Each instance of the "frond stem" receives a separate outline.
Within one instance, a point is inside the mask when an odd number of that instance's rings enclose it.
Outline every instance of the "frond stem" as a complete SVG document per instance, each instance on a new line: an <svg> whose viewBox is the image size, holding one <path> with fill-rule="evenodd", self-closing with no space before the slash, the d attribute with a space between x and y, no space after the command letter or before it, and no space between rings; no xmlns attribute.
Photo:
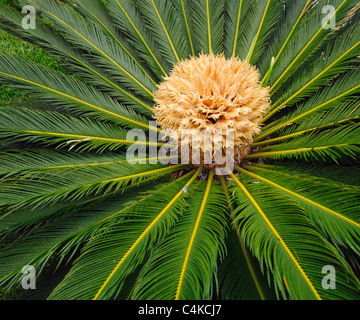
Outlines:
<svg viewBox="0 0 360 320"><path fill-rule="evenodd" d="M265 296L258 279L253 266L251 260L249 253L242 239L240 234L240 230L234 228L234 229L236 233L239 244L245 258L246 262L254 283L261 299L262 300L266 300ZM226 198L229 204L229 208L232 214L234 210L229 194L227 186L225 180L223 176L221 176L220 179L221 184ZM234 220L231 213L231 217L231 218L233 222Z"/></svg>
<svg viewBox="0 0 360 320"><path fill-rule="evenodd" d="M276 63L285 47L289 41L297 26L301 20L301 19L306 12L310 6L310 5L312 2L312 0L308 0L305 5L303 9L292 28L282 46L277 54L274 59L274 65ZM261 83L263 86L264 84L265 79L268 79L269 81L270 77L269 72L271 72L269 68L268 70L265 74Z"/></svg>
<svg viewBox="0 0 360 320"><path fill-rule="evenodd" d="M175 300L179 300L180 299L181 289L183 284L185 273L193 245L200 223L202 217L204 212L205 206L207 202L208 196L209 196L213 180L214 174L214 170L211 170L208 179L207 184L203 198L197 217L191 236L188 248L187 249L178 284L176 293Z"/></svg>
<svg viewBox="0 0 360 320"><path fill-rule="evenodd" d="M301 266L280 235L266 215L260 206L246 188L234 174L230 169L229 173L231 177L240 188L252 204L256 209L277 239L279 240L282 246L295 265L313 293L317 300L322 300L318 293ZM243 171L240 167L239 169Z"/></svg>
<svg viewBox="0 0 360 320"><path fill-rule="evenodd" d="M278 78L272 86L270 90L270 93L274 93L278 89L277 87L280 81L284 78L287 73L291 68L300 58L303 53L317 37L325 28L324 28L327 24L329 20L333 18L337 13L339 10L348 0L343 0L343 1L336 9L328 19L315 34L310 40L298 54L285 70Z"/></svg>
<svg viewBox="0 0 360 320"><path fill-rule="evenodd" d="M344 216L339 213L324 206L295 192L292 191L261 176L254 174L254 173L247 170L243 169L244 168L251 170L266 171L275 171L267 169L258 167L253 167L245 165L242 165L243 168L236 166L235 169L240 172L245 174L253 178L255 178L264 182L284 192L289 194L294 197L302 200L310 204L328 212L343 220L344 220L360 229L360 224Z"/></svg>
<svg viewBox="0 0 360 320"><path fill-rule="evenodd" d="M323 103L318 106L311 109L301 114L300 115L290 119L274 127L264 131L254 139L254 142L257 142L282 128L283 128L292 123L294 123L300 119L328 105L337 100L341 99L346 96L359 89L360 88L360 84L350 89L343 93Z"/></svg>
<svg viewBox="0 0 360 320"><path fill-rule="evenodd" d="M98 300L105 288L116 272L120 268L122 264L141 241L149 232L154 226L168 210L180 197L184 192L184 190L188 188L198 176L202 172L203 168L199 168L192 178L186 184L166 206L157 216L138 238L121 259L96 294L92 300Z"/></svg>

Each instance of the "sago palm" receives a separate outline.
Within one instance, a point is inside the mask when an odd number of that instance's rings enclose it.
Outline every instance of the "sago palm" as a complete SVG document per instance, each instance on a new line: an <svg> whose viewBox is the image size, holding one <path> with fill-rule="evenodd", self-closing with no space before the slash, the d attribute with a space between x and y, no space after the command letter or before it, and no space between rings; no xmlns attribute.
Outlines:
<svg viewBox="0 0 360 320"><path fill-rule="evenodd" d="M357 0L79 0L73 1L28 0L0 6L1 27L8 32L46 50L55 58L61 71L53 70L16 56L0 52L0 75L3 82L28 91L32 102L0 106L0 133L2 148L0 159L1 189L0 202L0 281L4 298L95 299L359 299L360 207L359 151L360 29ZM232 163L207 162L203 156L197 163L191 153L188 162L180 160L184 145L192 142L186 136L175 144L173 134L189 129L197 131L194 141L206 130L220 129L216 139L224 140L223 130L232 130L235 135ZM22 290L23 266L32 266L36 272L36 290ZM21 8L26 5L35 7L35 28L23 29ZM202 145L200 153L225 154L228 148L212 149ZM127 159L132 148L138 159ZM159 152L165 144L173 144L166 152ZM162 128L164 140L157 139Z"/></svg>

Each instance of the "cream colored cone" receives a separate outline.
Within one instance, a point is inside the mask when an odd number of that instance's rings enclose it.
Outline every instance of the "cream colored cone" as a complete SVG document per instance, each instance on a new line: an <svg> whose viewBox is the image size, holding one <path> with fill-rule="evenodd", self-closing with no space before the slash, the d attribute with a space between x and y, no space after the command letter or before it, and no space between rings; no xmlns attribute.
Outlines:
<svg viewBox="0 0 360 320"><path fill-rule="evenodd" d="M256 68L247 62L234 57L228 60L222 55L206 55L202 54L198 57L192 57L177 64L169 75L158 87L155 99L155 118L161 128L169 131L168 135L171 140L177 134L179 149L184 148L184 144L192 144L192 140L180 135L187 130L194 130L199 133L196 137L200 137L204 130L216 132L213 139L223 141L222 153L225 154L226 146L226 130L234 130L234 162L239 163L245 154L249 152L254 136L262 132L259 123L270 106L269 89L262 87L259 83L260 74ZM201 146L201 152L210 151L214 153L220 150L209 150L213 145L204 142ZM211 167L218 165L214 163Z"/></svg>

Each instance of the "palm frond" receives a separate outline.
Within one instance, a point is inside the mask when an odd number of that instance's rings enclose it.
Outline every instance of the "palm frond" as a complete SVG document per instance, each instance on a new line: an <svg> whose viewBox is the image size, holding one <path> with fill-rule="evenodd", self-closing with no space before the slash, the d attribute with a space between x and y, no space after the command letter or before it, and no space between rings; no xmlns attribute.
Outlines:
<svg viewBox="0 0 360 320"><path fill-rule="evenodd" d="M220 299L239 300L260 300L271 299L275 297L275 294L270 287L260 269L258 261L251 255L248 249L245 245L237 229L236 231L233 223L231 223L233 228L226 238L226 245L227 251L224 259L219 266L218 275L219 289L219 295ZM228 218L233 222L234 214L233 216L234 209L225 179L222 177L220 180L224 193L229 205L231 216Z"/></svg>
<svg viewBox="0 0 360 320"><path fill-rule="evenodd" d="M252 148L258 147L264 145L270 145L277 142L290 139L308 133L318 130L328 129L330 127L339 127L358 120L360 115L359 103L358 99L353 99L354 101L351 100L347 102L341 103L335 108L321 112L312 117L308 117L305 119L299 120L299 124L294 124L284 129L278 137L266 140L252 144Z"/></svg>
<svg viewBox="0 0 360 320"><path fill-rule="evenodd" d="M8 139L16 139L16 141L21 141L38 142L44 145L55 146L59 148L66 148L70 150L76 147L78 151L81 150L90 150L95 148L98 150L115 150L121 147L135 144L140 145L149 145L152 143L130 140L128 140L126 131L118 126L111 124L105 123L89 118L80 118L67 115L54 111L49 111L33 109L21 107L8 107L0 108L1 120L0 137Z"/></svg>
<svg viewBox="0 0 360 320"><path fill-rule="evenodd" d="M100 88L113 97L125 103L130 105L141 113L149 114L151 108L147 102L141 99L130 92L124 89L118 84L116 79L104 70L87 59L80 49L74 47L63 37L61 33L56 30L40 19L37 20L37 28L25 30L20 28L22 16L19 11L2 4L0 12L0 20L5 22L5 26L14 25L10 32L14 35L35 44L51 53L57 60L60 65L71 73L75 72L80 79L93 86Z"/></svg>
<svg viewBox="0 0 360 320"><path fill-rule="evenodd" d="M294 1L290 3L286 2L283 14L278 24L278 28L274 31L273 38L268 47L266 48L259 65L260 70L263 75L262 83L270 74L270 69L271 59L274 58L274 65L276 65L281 57L285 49L290 41L296 33L299 28L301 22L304 18L305 14L309 14L308 11L315 8L311 6L312 0L301 0L299 1Z"/></svg>
<svg viewBox="0 0 360 320"><path fill-rule="evenodd" d="M191 2L192 8L192 20L194 45L196 54L202 53L211 53L218 54L222 53L223 49L224 26L225 20L224 14L225 0L200 0Z"/></svg>
<svg viewBox="0 0 360 320"><path fill-rule="evenodd" d="M306 133L294 138L288 142L284 142L280 144L262 148L258 152L245 156L245 159L250 159L264 157L268 157L277 159L282 158L290 158L303 159L309 161L315 160L320 161L333 161L337 163L339 158L345 158L349 161L358 157L360 149L360 128L358 123L341 126L338 128L326 130L322 132L314 132Z"/></svg>
<svg viewBox="0 0 360 320"><path fill-rule="evenodd" d="M328 24L328 21L336 15L337 26L341 26L348 17L349 12L357 5L357 1L349 0L338 0L329 2L325 0L314 7L314 10L309 11L309 15L302 19L301 24L293 39L287 43L288 48L283 54L282 63L277 65L272 74L270 81L272 83L271 92L273 94L281 87L285 80L310 58L314 55L321 46L335 30L324 28L324 25L320 23L323 19L322 8L326 5L332 5L335 9L335 10L324 24Z"/></svg>
<svg viewBox="0 0 360 320"><path fill-rule="evenodd" d="M190 53L187 42L184 36L179 29L180 22L179 17L171 1L151 0L140 0L142 1L135 0L135 3L138 7L143 17L150 34L160 49L164 57L170 65L180 61L180 59L186 59Z"/></svg>
<svg viewBox="0 0 360 320"><path fill-rule="evenodd" d="M248 183L244 186L235 175L231 174L238 188L234 187L234 195L237 206L236 211L239 228L242 233L245 244L249 246L260 261L262 265L266 264L272 271L277 292L282 292L283 297L288 294L288 298L295 299L316 299L329 298L338 293L325 291L321 286L321 273L319 273L323 266L330 264L342 270L342 278L337 280L339 291L344 291L354 298L359 294L355 287L359 287L359 281L354 277L350 280L346 275L351 276L351 269L347 264L325 240L321 235L319 231L300 208L288 198L281 198L265 187ZM276 251L276 256L270 253ZM352 286L347 282L352 281ZM261 189L261 198L259 195ZM286 219L283 218L286 213Z"/></svg>
<svg viewBox="0 0 360 320"><path fill-rule="evenodd" d="M244 21L249 9L251 3L249 1L237 0L229 0L231 1L226 1L225 6L226 17L225 18L226 22L225 25L224 52L226 57L230 57L235 56L238 49L238 45L243 35L245 26ZM235 7L238 10L234 10Z"/></svg>
<svg viewBox="0 0 360 320"><path fill-rule="evenodd" d="M192 8L191 1L189 0L172 0L174 4L174 5L177 9L180 16L180 21L182 21L182 24L183 34L186 34L188 38L188 43L190 50L192 56L195 56L195 52L193 40L192 29L193 29L190 17L191 17Z"/></svg>
<svg viewBox="0 0 360 320"><path fill-rule="evenodd" d="M340 185L329 180L322 180L310 175L295 174L296 179L292 176L278 170L271 171L258 167L245 167L247 170L239 169L242 173L246 174L275 188L295 199L301 203L305 207L311 218L327 236L329 236L338 243L359 252L358 240L360 231L359 206L357 201L358 191L348 187ZM309 183L311 183L311 189L309 189ZM281 181L278 180L281 176Z"/></svg>
<svg viewBox="0 0 360 320"><path fill-rule="evenodd" d="M359 167L355 165L350 166L332 165L328 165L325 167L309 164L299 164L293 165L288 164L285 166L277 166L277 170L283 170L286 172L290 172L294 171L295 173L304 174L308 174L315 177L324 178L332 181L338 186L342 185L353 188L359 189L360 182L357 178L359 173ZM274 168L271 165L270 168Z"/></svg>
<svg viewBox="0 0 360 320"><path fill-rule="evenodd" d="M166 76L169 71L171 66L167 63L156 46L153 39L149 36L148 32L138 10L135 5L133 0L118 0L114 1L106 0L110 12L118 28L124 33L130 35L130 42L134 48L138 51L144 63L150 67L153 72L157 74L159 78L163 76Z"/></svg>
<svg viewBox="0 0 360 320"><path fill-rule="evenodd" d="M64 36L68 38L71 42L76 43L80 46L88 49L92 54L87 56L95 63L103 66L110 73L115 77L126 87L130 90L134 90L136 93L149 99L154 97L153 92L156 88L152 78L150 78L141 71L136 63L130 59L126 52L125 52L108 37L104 37L104 32L98 29L95 24L84 19L74 11L68 9L55 0L48 1L40 0L26 0L25 2L33 6L44 14L57 26L64 32Z"/></svg>
<svg viewBox="0 0 360 320"><path fill-rule="evenodd" d="M62 208L55 207L53 211L43 213L43 210L37 210L41 218L35 219L34 211L27 210L26 213L32 216L32 220L25 224L21 217L17 218L23 223L14 226L3 235L0 244L6 246L0 258L2 265L0 276L0 284L7 284L8 289L17 288L20 284L21 270L24 265L32 265L37 268L37 275L41 275L46 263L53 258L58 257L57 265L60 265L64 259L69 260L83 242L92 237L94 233L102 228L111 221L123 221L126 212L135 206L138 195L131 190L111 197L107 197L105 201L96 201L82 208L78 206L71 207L62 205ZM154 188L154 184L147 184L141 188L142 192L149 192ZM21 247L21 254L13 254L19 251ZM13 216L17 216L20 212L16 212ZM18 234L17 238L13 237Z"/></svg>
<svg viewBox="0 0 360 320"><path fill-rule="evenodd" d="M291 90L285 93L281 98L275 99L270 111L264 119L265 121L278 111L285 106L290 107L294 105L297 101L309 96L312 93L316 91L321 87L325 85L336 76L352 68L354 64L358 59L357 57L360 55L360 38L355 30L358 30L360 26L360 21L351 25L342 35L337 37L333 43L329 44L327 49L318 59L314 61L312 68L307 67L302 77L297 78L291 85Z"/></svg>
<svg viewBox="0 0 360 320"><path fill-rule="evenodd" d="M232 231L226 241L227 254L223 261L219 266L218 274L219 288L219 298L222 300L265 300L274 299L276 296L270 287L265 277L261 272L258 261L253 257L245 246L240 236L234 231Z"/></svg>
<svg viewBox="0 0 360 320"><path fill-rule="evenodd" d="M86 167L110 167L118 163L122 163L126 162L135 164L136 163L156 163L171 159L177 159L177 156L167 156L165 157L149 156L142 158L139 157L132 160L123 155L118 155L110 153L93 154L83 153L70 153L66 151L56 150L58 151L40 149L24 150L25 149L17 150L16 149L0 153L0 173L4 179L15 176L27 175L36 172L57 171L65 172L71 170L81 170Z"/></svg>
<svg viewBox="0 0 360 320"><path fill-rule="evenodd" d="M279 120L275 120L264 127L262 133L253 140L257 143L275 132L295 123L299 123L315 115L320 112L327 110L331 108L335 108L343 102L357 96L360 91L359 78L360 80L360 73L358 70L354 70L335 80L330 88L327 88L320 91L308 100L304 102L295 110Z"/></svg>
<svg viewBox="0 0 360 320"><path fill-rule="evenodd" d="M269 0L267 1L261 1L251 7L246 23L244 24L248 23L247 27L244 30L245 40L242 44L242 50L247 47L248 51L246 57L250 64L255 64L263 53L265 45L267 44L270 35L274 29L274 26L278 20L282 12L283 8L283 1L275 0Z"/></svg>
<svg viewBox="0 0 360 320"><path fill-rule="evenodd" d="M152 78L152 82L156 85L156 82L149 70L145 69L140 62L138 55L135 50L131 48L126 40L125 35L123 34L116 28L111 16L108 8L103 2L99 2L95 0L86 1L80 0L75 1L78 6L74 7L79 11L85 16L91 19L94 19L95 21L104 31L110 37L120 46L129 57L141 70L148 78Z"/></svg>
<svg viewBox="0 0 360 320"><path fill-rule="evenodd" d="M147 253L154 245L155 239L161 239L175 222L178 214L182 212L186 204L183 197L184 193L184 187L190 187L199 172L185 183L183 178L170 184L168 183L151 192L144 202L141 197L131 209L124 212L124 220L112 222L109 228L101 230L94 235L83 250L82 256L76 261L74 266L66 278L52 293L51 298L56 299L72 298L81 299L105 299L110 297L115 297L120 293L125 277L133 272L138 264L145 259ZM84 269L93 276L84 282L83 276ZM93 260L94 255L98 255L96 267ZM81 280L81 287L77 286ZM123 243L120 248L118 243ZM67 283L66 287L62 285Z"/></svg>
<svg viewBox="0 0 360 320"><path fill-rule="evenodd" d="M227 204L216 197L221 191L220 186L212 185L211 176L204 191L199 188L193 192L193 196L190 201L190 205L183 213L181 219L154 251L140 273L132 297L136 299L175 299L182 300L197 297L204 299L210 299L214 293L214 280L216 269L216 261L223 256L223 239L226 232L224 210ZM193 197L200 193L201 197Z"/></svg>
<svg viewBox="0 0 360 320"><path fill-rule="evenodd" d="M34 173L21 179L8 179L2 182L1 186L0 207L7 206L21 207L28 206L37 207L56 203L62 201L77 201L90 195L97 195L119 191L130 185L135 185L141 181L151 178L158 178L184 167L184 165L177 165L169 167L162 165L145 165L141 164L135 165L127 163L118 163L111 167L86 167L81 172L74 170L68 172Z"/></svg>
<svg viewBox="0 0 360 320"><path fill-rule="evenodd" d="M58 105L61 104L66 106L67 110L71 110L78 113L91 115L123 125L134 127L134 125L141 128L147 128L145 117L137 114L133 111L118 103L105 94L90 86L86 85L72 77L66 76L61 73L44 68L19 57L13 57L8 54L0 53L0 76L10 83L16 83L19 88L30 90L41 98ZM25 67L26 72L20 71Z"/></svg>

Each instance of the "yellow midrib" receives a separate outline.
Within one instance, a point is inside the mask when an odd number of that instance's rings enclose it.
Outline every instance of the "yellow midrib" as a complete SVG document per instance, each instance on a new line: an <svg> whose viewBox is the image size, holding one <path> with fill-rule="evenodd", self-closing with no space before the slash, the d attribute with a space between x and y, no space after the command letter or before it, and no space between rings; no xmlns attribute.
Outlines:
<svg viewBox="0 0 360 320"><path fill-rule="evenodd" d="M254 142L258 142L261 139L275 132L291 123L295 122L300 119L310 114L315 111L316 111L329 104L343 97L360 88L360 85L358 85L337 96L325 102L318 106L311 109L304 113L303 113L296 117L286 121L286 122L264 131L254 139Z"/></svg>
<svg viewBox="0 0 360 320"><path fill-rule="evenodd" d="M272 110L264 117L262 121L265 121L284 106L286 106L288 102L289 102L297 96L309 86L319 78L325 73L332 68L332 66L339 62L339 61L356 47L360 44L360 41L359 41L349 49L327 67L320 73L312 79L307 84L303 86L296 92L284 102L282 103L277 107Z"/></svg>
<svg viewBox="0 0 360 320"><path fill-rule="evenodd" d="M258 292L260 296L261 300L266 300L266 298L264 294L252 264L251 261L249 254L241 238L240 232L239 231L234 229L234 232L236 232L239 244L243 253L252 278ZM229 195L225 180L223 176L221 176L220 179L221 184L226 198L228 202L231 213L233 213L234 209L232 205L230 196ZM234 219L231 220L234 221Z"/></svg>
<svg viewBox="0 0 360 320"><path fill-rule="evenodd" d="M307 48L314 40L323 29L324 31L324 28L329 20L334 16L347 0L344 0L329 18L321 27L310 40L304 47L300 52L285 70L276 81L272 86L270 90L270 94L274 92L274 89L279 82L284 76L291 67L292 67L302 54Z"/></svg>
<svg viewBox="0 0 360 320"><path fill-rule="evenodd" d="M291 138L300 135L316 130L324 128L352 120L354 120L360 118L360 116L353 116L355 117L340 120L323 125L307 129L282 136L268 140L263 141L256 143L254 143L250 146L254 147L261 146L267 144L275 143L275 142Z"/></svg>
<svg viewBox="0 0 360 320"><path fill-rule="evenodd" d="M99 140L104 141L109 141L121 143L126 144L141 144L149 146L153 145L154 146L162 146L162 144L160 143L145 142L137 141L131 141L112 138L100 137L81 135L62 133L53 132L41 131L29 130L17 129L16 131L22 132L26 133L41 134L49 135L66 137L79 138L84 139L83 141ZM82 142L80 141L75 141L78 142Z"/></svg>
<svg viewBox="0 0 360 320"><path fill-rule="evenodd" d="M209 4L209 0L206 0L206 6L207 24L208 40L209 50L209 54L213 53L212 52L212 47L211 30L210 15Z"/></svg>
<svg viewBox="0 0 360 320"><path fill-rule="evenodd" d="M302 200L322 209L355 226L360 229L360 224L346 217L335 211L307 198L275 183L267 179L253 173L249 171L243 169L239 167L236 167L237 170L254 178L264 181L264 182L273 186ZM274 171L272 170L256 167L251 167L250 169L261 170L263 170ZM243 164L244 167L249 168L248 166L244 165Z"/></svg>
<svg viewBox="0 0 360 320"><path fill-rule="evenodd" d="M23 82L28 83L41 88L55 93L75 101L82 104L86 105L94 109L98 110L129 122L145 128L150 128L146 124L135 121L125 117L118 114L102 108L72 96L49 87L45 86L27 79L23 78L4 72L0 71L0 74L19 80Z"/></svg>
<svg viewBox="0 0 360 320"><path fill-rule="evenodd" d="M112 182L117 181L128 179L132 179L143 175L146 174L151 174L163 172L163 171L174 170L181 167L186 166L182 164L180 164L178 165L172 166L159 169L151 171L143 172L136 174L123 177L106 180L100 182L101 184L104 183Z"/></svg>
<svg viewBox="0 0 360 320"><path fill-rule="evenodd" d="M262 17L258 30L254 39L254 41L252 45L251 46L250 51L247 56L247 60L250 62L258 39L264 22L271 0L268 0L266 7L262 16Z"/></svg>
<svg viewBox="0 0 360 320"><path fill-rule="evenodd" d="M39 167L39 169L43 170L63 168L69 168L87 166L93 166L108 165L112 164L117 163L127 162L131 164L132 160L122 159L123 160L105 161L101 162L81 163L65 165L51 166L43 167ZM179 157L177 156L165 156L163 157L155 157L134 159L133 161L136 162L146 161L166 159Z"/></svg>
<svg viewBox="0 0 360 320"><path fill-rule="evenodd" d="M151 2L157 15L161 25L165 33L167 39L170 45L175 57L177 61L180 61L179 57L171 39L171 38L168 33L167 29L163 21L155 3L154 4L154 0L151 0Z"/></svg>
<svg viewBox="0 0 360 320"><path fill-rule="evenodd" d="M185 188L186 190L198 176L202 170L202 168L199 168L195 174L188 182L180 192L176 194L176 195L166 206L157 216L151 223L144 231L124 255L110 274L99 290L94 297L93 300L97 300L100 296L104 289L107 285L116 272L131 253L146 235L161 218L168 210L178 199L183 193Z"/></svg>
<svg viewBox="0 0 360 320"><path fill-rule="evenodd" d="M181 0L182 12L183 12L185 24L187 32L189 39L190 46L193 57L194 55L195 57L195 53L192 39L189 25L185 8L184 4L184 0Z"/></svg>
<svg viewBox="0 0 360 320"><path fill-rule="evenodd" d="M308 0L305 5L304 8L299 16L296 21L287 37L279 51L274 59L274 64L276 63L281 54L291 37L296 28L300 21L303 16L307 10L311 1L312 0ZM264 81L264 79L266 79L269 73L269 69L264 76L261 82L262 85Z"/></svg>
<svg viewBox="0 0 360 320"><path fill-rule="evenodd" d="M168 76L166 72L161 65L148 45L143 37L140 32L135 25L125 10L121 5L118 0L116 0L117 3L120 8L124 14L127 20L128 20L132 27L138 35L148 51L160 69L164 76Z"/></svg>
<svg viewBox="0 0 360 320"><path fill-rule="evenodd" d="M214 170L210 171L203 199L200 207L194 227L190 240L189 245L186 252L183 264L181 271L179 280L175 297L175 300L179 300L186 270L191 252L193 247L194 242L200 223L202 217L204 212L205 207L211 188L214 175Z"/></svg>
<svg viewBox="0 0 360 320"><path fill-rule="evenodd" d="M156 87L157 83L154 80L143 67L135 58L127 49L115 35L109 29L92 11L88 10L89 12L102 26L111 36L120 46L126 53L136 64L141 70L149 79Z"/></svg>
<svg viewBox="0 0 360 320"><path fill-rule="evenodd" d="M230 175L235 182L241 189L256 209L259 213L268 226L275 236L277 238L288 255L293 262L308 285L310 289L313 293L317 300L321 300L321 298L315 288L302 268L280 235L265 214L261 208L249 192L245 187L237 178L232 172Z"/></svg>
<svg viewBox="0 0 360 320"><path fill-rule="evenodd" d="M144 107L148 110L152 112L153 112L153 109L144 102L139 99L122 88L95 70L91 67L69 53L65 51L62 51L66 54L71 58L73 59L98 76L115 88L131 99Z"/></svg>
<svg viewBox="0 0 360 320"><path fill-rule="evenodd" d="M131 94L111 81L89 66L82 61L75 57L67 51L60 48L56 47L58 50L64 53L79 63L84 66L92 72L94 73L110 84L110 85L118 90L130 98L150 111L153 112L153 109L144 102L140 100L136 97ZM4 25L9 28L9 26ZM3 25L1 22L0 25ZM14 29L15 28L11 28L12 29Z"/></svg>
<svg viewBox="0 0 360 320"><path fill-rule="evenodd" d="M148 199L151 195L151 194L140 199L135 203L130 204L123 208L110 215L103 219L93 224L86 229L88 229L100 224L104 222L109 220L115 216L133 207L139 202L142 202ZM187 177L190 173L187 174L179 179L177 181L181 180ZM145 179L147 180L143 180L142 183L149 181L149 179ZM64 279L59 285L59 286L63 285ZM102 196L99 197L103 197L103 194ZM87 203L85 202L84 202L82 203ZM80 204L82 204L81 202Z"/></svg>
<svg viewBox="0 0 360 320"><path fill-rule="evenodd" d="M338 147L346 146L350 145L348 144L344 143L346 144L339 144L327 146L319 147L294 149L290 150L286 150L263 152L250 154L245 156L244 159L250 159L269 156L275 155L279 155L291 153L296 153L308 151L313 150L322 150L324 149Z"/></svg>
<svg viewBox="0 0 360 320"><path fill-rule="evenodd" d="M243 0L240 0L239 2L239 6L237 20L235 34L232 56L234 57L236 53L236 49L238 37L239 29L241 14L242 4Z"/></svg>
<svg viewBox="0 0 360 320"><path fill-rule="evenodd" d="M151 96L153 98L155 97L153 93L140 82L126 70L113 59L102 50L95 45L95 44L90 41L79 32L55 15L47 10L46 11L47 13L57 20L63 24L91 46L106 58L123 72L128 77L135 83ZM35 3L31 0L28 0L33 3Z"/></svg>

